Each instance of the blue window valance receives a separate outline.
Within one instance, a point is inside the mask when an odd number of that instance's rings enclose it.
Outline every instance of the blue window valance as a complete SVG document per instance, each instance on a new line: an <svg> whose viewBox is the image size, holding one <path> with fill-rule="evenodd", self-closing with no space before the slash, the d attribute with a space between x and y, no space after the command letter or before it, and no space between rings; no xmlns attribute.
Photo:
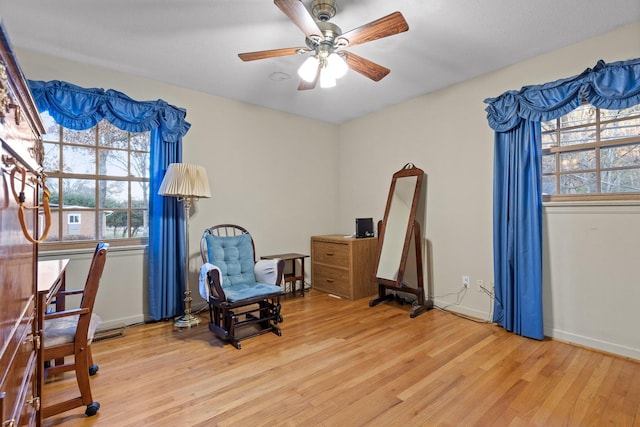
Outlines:
<svg viewBox="0 0 640 427"><path fill-rule="evenodd" d="M594 106L605 109L620 109L627 108L640 103L640 58L606 64L602 59L592 68L587 69L579 75L535 86L526 86L518 91L508 91L495 98L489 98L485 100L488 121L491 128L499 132L505 132L516 127L522 119L536 122L540 122L554 119L566 114L581 105L583 98Z"/></svg>
<svg viewBox="0 0 640 427"><path fill-rule="evenodd" d="M158 129L164 142L176 142L189 131L190 124L185 121L186 110L169 105L165 100L145 101L135 101L122 93L111 89L107 90L96 88L87 89L62 81L29 81L29 85L39 111L48 111L57 123L69 129L80 130L89 129L105 119L118 128L131 132L141 132Z"/></svg>

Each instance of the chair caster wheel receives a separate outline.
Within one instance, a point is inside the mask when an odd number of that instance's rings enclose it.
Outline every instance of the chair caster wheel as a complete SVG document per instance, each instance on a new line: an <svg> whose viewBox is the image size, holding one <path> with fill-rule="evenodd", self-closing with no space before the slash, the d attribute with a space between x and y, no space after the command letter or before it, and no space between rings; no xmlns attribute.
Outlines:
<svg viewBox="0 0 640 427"><path fill-rule="evenodd" d="M91 365L93 366L89 367L89 375L91 376L95 375L98 371L99 370L99 366L97 365Z"/></svg>
<svg viewBox="0 0 640 427"><path fill-rule="evenodd" d="M100 406L99 402L94 402L89 405L87 405L87 408L85 412L85 415L90 416L95 416L98 411L100 407Z"/></svg>
<svg viewBox="0 0 640 427"><path fill-rule="evenodd" d="M282 323L283 321L283 316L279 315L277 318L278 323Z"/></svg>

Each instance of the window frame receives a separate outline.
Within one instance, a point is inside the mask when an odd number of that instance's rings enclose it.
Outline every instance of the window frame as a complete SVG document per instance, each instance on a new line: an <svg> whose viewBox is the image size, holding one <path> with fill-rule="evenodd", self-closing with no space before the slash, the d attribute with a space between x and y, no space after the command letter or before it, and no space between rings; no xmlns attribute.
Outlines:
<svg viewBox="0 0 640 427"><path fill-rule="evenodd" d="M146 236L140 237L130 237L116 239L100 238L101 224L101 219L106 211L122 211L127 212L127 231L131 234L132 222L132 213L141 210L147 214L147 228L149 223L149 204L152 194L147 194L147 207L136 207L132 202L132 183L147 183L147 192L150 187L150 176L135 176L130 173L124 176L119 176L99 174L98 160L100 156L100 150L114 150L126 152L127 164L130 169L133 153L146 153L148 157L147 164L151 161L150 143L147 150L135 149L132 145L132 136L137 134L126 130L118 129L127 134L127 148L122 148L105 146L100 144L100 127L107 121L104 119L85 131L94 133L94 141L90 144L84 144L64 141L64 129L73 130L56 123L57 131L57 140L43 136L42 141L46 144L56 144L58 151L58 165L56 171L43 169L47 183L56 180L59 200L57 207L51 207L51 212L57 211L57 221L52 220L51 229L57 229L58 240L41 242L40 246L42 251L52 251L72 249L83 249L93 247L99 241L104 241L113 246L148 246L148 227ZM82 240L61 240L65 234L65 225L68 221L67 217L78 210L77 206L64 207L64 196L63 179L89 180L94 182L95 200L95 207L82 207L94 215L92 220L95 238ZM95 168L95 174L85 173L73 173L63 171L65 146L70 147L94 148ZM120 181L126 183L127 199L125 208L107 208L100 205L100 181ZM82 218L76 223L72 224L76 225L81 224Z"/></svg>
<svg viewBox="0 0 640 427"><path fill-rule="evenodd" d="M547 131L541 130L541 135L555 133L557 145L541 149L542 157L554 155L555 171L545 173L541 164L541 176L556 176L556 194L542 194L542 202L573 202L596 201L640 201L640 192L631 192L601 193L601 173L610 171L636 169L640 170L640 166L621 166L605 168L601 167L601 149L606 148L640 144L640 135L624 138L601 140L603 125L633 119L640 119L640 113L625 117L601 120L601 108L594 106L583 100L582 106L589 106L595 109L595 120L591 122L562 127L561 122L564 115L556 119L543 122L555 122L554 129ZM576 173L596 173L596 178L595 182L597 191L592 193L576 194L560 194L561 176ZM560 158L563 153L574 153L588 150L594 150L595 167L591 169L570 170L562 171ZM574 129L584 129L588 127L594 127L595 139L591 141L577 144L560 145L562 132Z"/></svg>

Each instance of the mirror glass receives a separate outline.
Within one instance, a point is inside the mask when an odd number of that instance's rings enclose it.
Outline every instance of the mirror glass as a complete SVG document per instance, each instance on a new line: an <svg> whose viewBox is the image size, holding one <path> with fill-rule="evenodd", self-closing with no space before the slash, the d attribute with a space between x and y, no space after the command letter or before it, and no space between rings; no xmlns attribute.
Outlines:
<svg viewBox="0 0 640 427"><path fill-rule="evenodd" d="M389 208L379 261L377 269L376 277L389 280L396 281L398 277L398 273L402 258L406 235L409 228L409 223L414 196L416 189L418 177L414 175L396 178Z"/></svg>

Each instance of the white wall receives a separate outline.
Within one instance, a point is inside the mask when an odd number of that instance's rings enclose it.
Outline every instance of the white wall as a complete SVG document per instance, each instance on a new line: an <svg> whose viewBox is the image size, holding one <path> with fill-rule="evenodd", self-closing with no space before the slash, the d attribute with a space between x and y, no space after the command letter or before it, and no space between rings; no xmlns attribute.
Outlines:
<svg viewBox="0 0 640 427"><path fill-rule="evenodd" d="M355 217L374 217L375 221L382 217L392 174L410 161L427 173L427 210L422 232L431 247L428 256L433 267L431 280L438 305L454 302L462 275L470 275L472 286L455 310L488 320L491 309L491 299L475 289L477 280L493 282L492 203L493 135L487 124L483 100L526 85L538 84L578 74L601 59L609 62L640 57L640 23L618 30L349 122L339 127L141 79L31 53L17 51L28 79L64 80L86 87L92 86L117 89L138 100L161 98L188 111L187 119L194 125L184 140L184 161L206 165L214 194L211 199L199 201L191 221L192 288L195 292L196 270L199 265L197 247L201 231L207 225L229 221L246 225L256 237L258 254L292 251L309 252L309 235L353 232ZM640 359L638 289L640 285L633 262L638 251L638 206L608 208L574 206L570 208L545 207L545 274L544 278L545 334ZM110 308L124 298L134 298L132 312L113 315L106 306L101 316L114 323L138 315L144 304L144 273L142 252L117 259L118 267L130 272L130 279L110 279L112 292L100 293ZM284 159L291 153L298 153L298 165Z"/></svg>
<svg viewBox="0 0 640 427"><path fill-rule="evenodd" d="M391 175L409 161L424 170L428 177L426 220L423 230L424 238L430 242L435 302L441 306L455 302L463 275L470 275L472 287L454 310L485 319L490 317L491 300L485 293L477 292L476 281L493 282L492 206L493 134L487 123L483 100L526 85L539 84L578 74L601 59L610 62L640 57L640 23L586 41L389 108L343 125L340 129L340 180L338 228L349 230L355 216L371 216L379 220L383 214ZM640 280L636 267L638 257L640 206L613 208L574 206L568 211L553 207L544 208L545 233L544 320L547 335L640 359L640 334L636 331L640 321L639 299Z"/></svg>

